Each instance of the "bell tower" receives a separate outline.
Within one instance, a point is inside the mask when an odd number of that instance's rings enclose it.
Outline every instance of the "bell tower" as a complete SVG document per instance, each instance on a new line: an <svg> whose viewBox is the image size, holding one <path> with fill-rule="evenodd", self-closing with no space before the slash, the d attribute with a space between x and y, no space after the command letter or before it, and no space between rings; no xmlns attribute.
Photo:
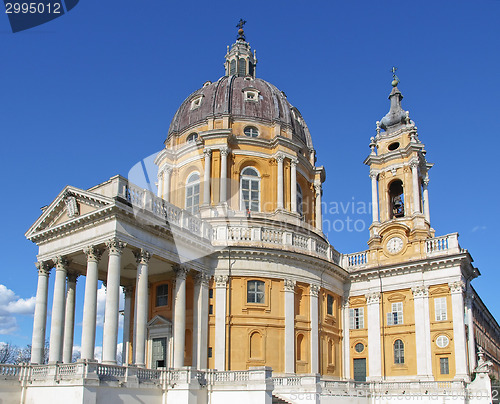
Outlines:
<svg viewBox="0 0 500 404"><path fill-rule="evenodd" d="M371 138L370 144L371 152L364 163L370 167L370 173L372 192L372 207L373 221L370 227L370 238L368 242L370 250L379 250L379 260L390 259L400 255L406 259L420 255L424 240L433 236L434 231L430 225L428 193L428 170L434 165L427 162L424 145L419 139L416 126L409 116L409 111L403 110L401 103L403 96L397 87L399 80L395 73L397 68L393 68L392 90L389 96L391 110L377 123L376 136Z"/></svg>

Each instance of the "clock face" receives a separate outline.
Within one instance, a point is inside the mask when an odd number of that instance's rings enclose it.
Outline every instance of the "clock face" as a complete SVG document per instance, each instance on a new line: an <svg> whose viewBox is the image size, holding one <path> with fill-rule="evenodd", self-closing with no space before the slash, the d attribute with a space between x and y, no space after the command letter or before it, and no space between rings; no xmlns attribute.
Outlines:
<svg viewBox="0 0 500 404"><path fill-rule="evenodd" d="M395 254L401 251L403 247L403 241L401 238L397 237L391 237L393 238L389 239L386 245L387 251L392 254Z"/></svg>

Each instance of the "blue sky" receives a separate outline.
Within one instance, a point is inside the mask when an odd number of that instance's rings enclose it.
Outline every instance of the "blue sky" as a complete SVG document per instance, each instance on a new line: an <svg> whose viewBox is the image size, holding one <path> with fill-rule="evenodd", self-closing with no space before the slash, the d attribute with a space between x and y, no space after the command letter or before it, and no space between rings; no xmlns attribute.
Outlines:
<svg viewBox="0 0 500 404"><path fill-rule="evenodd" d="M436 165L430 172L431 223L437 235L459 231L461 247L468 248L483 276L473 283L494 315L500 319L500 306L497 302L497 230L500 225L497 158L500 79L500 55L498 51L500 0L402 2L398 1L302 2L297 1L179 2L159 0L85 0L66 15L40 27L12 35L6 15L0 18L2 74L0 131L3 140L0 163L3 174L1 248L3 263L0 279L0 340L23 346L31 341L33 298L36 291L36 246L24 238L24 233L41 213L39 208L50 203L66 184L86 189L119 174L126 175L134 164L161 149L172 117L182 100L208 80L214 81L224 74L223 64L226 47L235 41L237 20L245 18L247 39L258 54L257 76L275 84L301 112L310 129L318 155L318 163L326 166L325 201L340 204L370 201L369 169L361 163L369 152L369 138L375 135L375 124L388 110L392 65L397 65L404 106L418 126L420 140L426 144L428 160ZM347 218L364 223L365 231L328 231L329 240L341 253L365 250L370 214L324 215L330 222L347 223ZM80 279L77 291L79 307L82 303L84 282ZM79 345L81 330L77 325L74 344ZM81 322L81 310L77 309L77 323Z"/></svg>

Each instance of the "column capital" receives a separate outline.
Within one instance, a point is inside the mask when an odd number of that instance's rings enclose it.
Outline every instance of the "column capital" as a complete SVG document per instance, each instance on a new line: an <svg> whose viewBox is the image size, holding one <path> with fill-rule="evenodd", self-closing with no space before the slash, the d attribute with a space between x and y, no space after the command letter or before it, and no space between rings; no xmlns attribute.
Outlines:
<svg viewBox="0 0 500 404"><path fill-rule="evenodd" d="M278 163L282 163L284 161L285 155L283 153L279 153L275 155L275 159Z"/></svg>
<svg viewBox="0 0 500 404"><path fill-rule="evenodd" d="M296 282L295 280L286 278L284 280L284 291L289 292L295 292Z"/></svg>
<svg viewBox="0 0 500 404"><path fill-rule="evenodd" d="M91 245L83 249L84 254L87 256L87 261L99 262L101 258L102 254L102 250L99 249L95 246Z"/></svg>
<svg viewBox="0 0 500 404"><path fill-rule="evenodd" d="M320 288L320 286L315 284L311 284L310 287L310 295L313 297L318 297Z"/></svg>
<svg viewBox="0 0 500 404"><path fill-rule="evenodd" d="M133 253L136 259L136 261L138 265L141 264L147 265L148 264L151 257L151 254L146 250L141 248L139 251L136 251Z"/></svg>
<svg viewBox="0 0 500 404"><path fill-rule="evenodd" d="M41 276L49 276L51 269L51 265L46 261L38 261L40 262L36 262L35 265L38 271L38 275Z"/></svg>
<svg viewBox="0 0 500 404"><path fill-rule="evenodd" d="M412 170L417 168L419 164L418 160L413 160L409 162L409 166L410 166Z"/></svg>
<svg viewBox="0 0 500 404"><path fill-rule="evenodd" d="M465 290L465 283L462 281L454 281L456 282L452 282L448 283L450 290L450 291L452 294L459 293L463 293Z"/></svg>
<svg viewBox="0 0 500 404"><path fill-rule="evenodd" d="M59 270L67 270L69 265L69 261L63 256L56 256L53 260L55 267L56 267L56 271Z"/></svg>
<svg viewBox="0 0 500 404"><path fill-rule="evenodd" d="M231 151L231 149L229 147L225 146L220 148L220 152L221 156L228 156Z"/></svg>
<svg viewBox="0 0 500 404"><path fill-rule="evenodd" d="M225 288L229 279L230 278L226 275L215 275L214 278L216 286L216 288Z"/></svg>
<svg viewBox="0 0 500 404"><path fill-rule="evenodd" d="M129 285L130 286L122 286L122 290L125 296L125 298L130 297L132 296L133 286Z"/></svg>
<svg viewBox="0 0 500 404"><path fill-rule="evenodd" d="M199 285L207 287L210 279L210 275L206 272L204 271L200 271L195 277L195 285Z"/></svg>
<svg viewBox="0 0 500 404"><path fill-rule="evenodd" d="M365 295L367 302L367 304L379 304L381 297L381 293L379 292L373 292L365 294Z"/></svg>
<svg viewBox="0 0 500 404"><path fill-rule="evenodd" d="M372 180L375 179L376 181L378 174L378 172L371 170L369 174L369 176Z"/></svg>
<svg viewBox="0 0 500 404"><path fill-rule="evenodd" d="M426 175L423 177L422 182L425 187L427 187L429 183L429 176L426 172Z"/></svg>
<svg viewBox="0 0 500 404"><path fill-rule="evenodd" d="M80 275L79 273L73 272L68 272L67 275L67 279L68 283L72 283L76 284L77 282L77 280Z"/></svg>
<svg viewBox="0 0 500 404"><path fill-rule="evenodd" d="M342 308L344 309L348 309L350 304L349 303L349 296L344 295L342 298Z"/></svg>
<svg viewBox="0 0 500 404"><path fill-rule="evenodd" d="M428 286L422 285L416 285L418 286L414 286L411 288L413 295L413 297L416 298L428 297L429 290Z"/></svg>
<svg viewBox="0 0 500 404"><path fill-rule="evenodd" d="M128 244L122 241L117 238L113 238L107 241L106 242L106 246L109 250L109 254L120 255L123 251L123 250L127 245Z"/></svg>
<svg viewBox="0 0 500 404"><path fill-rule="evenodd" d="M174 264L176 265L173 265L173 269L176 275L176 279L181 279L185 280L189 271L190 270L186 267L178 264Z"/></svg>
<svg viewBox="0 0 500 404"><path fill-rule="evenodd" d="M317 195L321 195L322 191L322 187L321 183L316 183L314 184L315 194Z"/></svg>
<svg viewBox="0 0 500 404"><path fill-rule="evenodd" d="M167 175L171 173L173 169L172 167L167 165L163 165L158 171L158 176L159 178L164 176L166 173Z"/></svg>
<svg viewBox="0 0 500 404"><path fill-rule="evenodd" d="M212 153L212 149L208 148L205 148L203 151L205 159L206 158L207 158L211 157Z"/></svg>
<svg viewBox="0 0 500 404"><path fill-rule="evenodd" d="M299 162L298 158L292 158L290 161L292 167L296 167Z"/></svg>

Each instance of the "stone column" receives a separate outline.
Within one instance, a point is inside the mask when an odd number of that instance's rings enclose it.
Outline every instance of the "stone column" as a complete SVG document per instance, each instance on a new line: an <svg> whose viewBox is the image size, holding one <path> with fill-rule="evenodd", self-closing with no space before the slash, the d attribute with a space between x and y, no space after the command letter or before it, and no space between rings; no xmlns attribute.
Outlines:
<svg viewBox="0 0 500 404"><path fill-rule="evenodd" d="M195 278L194 294L193 317L193 360L192 367L198 369L207 369L207 355L208 333L208 287L209 275L201 271Z"/></svg>
<svg viewBox="0 0 500 404"><path fill-rule="evenodd" d="M412 188L413 196L412 200L413 206L413 213L420 213L420 194L419 190L418 169L418 162L413 160L410 164L412 173Z"/></svg>
<svg viewBox="0 0 500 404"><path fill-rule="evenodd" d="M220 149L221 159L220 178L219 203L227 203L227 157L230 151L229 147L224 147Z"/></svg>
<svg viewBox="0 0 500 404"><path fill-rule="evenodd" d="M95 337L96 331L97 290L98 286L98 263L101 257L102 251L93 246L91 246L83 250L87 257L87 265L85 289L83 315L81 346L81 359L89 360L94 360Z"/></svg>
<svg viewBox="0 0 500 404"><path fill-rule="evenodd" d="M310 285L310 308L311 330L311 373L319 373L319 321L318 300L318 296L320 288L318 285Z"/></svg>
<svg viewBox="0 0 500 404"><path fill-rule="evenodd" d="M46 332L47 308L48 290L48 285L50 270L50 265L46 262L37 262L36 266L38 270L38 281L36 297L36 301L34 315L32 340L31 363L36 364L43 364L44 362L45 336Z"/></svg>
<svg viewBox="0 0 500 404"><path fill-rule="evenodd" d="M163 189L164 183L163 185L164 179L164 173L162 169L159 169L157 177L158 179L158 189L157 196L159 197L163 197Z"/></svg>
<svg viewBox="0 0 500 404"><path fill-rule="evenodd" d="M449 283L449 285L451 294L454 341L455 361L456 368L455 379L468 379L466 345L465 331L463 294L464 290L464 283L461 281L457 281Z"/></svg>
<svg viewBox="0 0 500 404"><path fill-rule="evenodd" d="M214 361L216 370L222 371L226 370L225 361L226 363L226 309L227 305L226 300L228 277L227 275L217 275L215 278L215 356Z"/></svg>
<svg viewBox="0 0 500 404"><path fill-rule="evenodd" d="M293 213L297 213L297 174L296 176L297 169L298 159L292 159L291 162L291 170L290 191L291 210Z"/></svg>
<svg viewBox="0 0 500 404"><path fill-rule="evenodd" d="M171 167L165 167L163 170L163 181L162 192L163 192L162 196L163 198L166 202L170 202L170 193L172 169Z"/></svg>
<svg viewBox="0 0 500 404"><path fill-rule="evenodd" d="M133 288L130 286L126 287L122 287L124 295L124 319L123 323L122 352L122 363L124 366L129 364L131 362L130 353L130 343L131 345L130 336L130 328L132 300L132 294Z"/></svg>
<svg viewBox="0 0 500 404"><path fill-rule="evenodd" d="M123 250L127 244L115 238L105 243L109 251L109 258L107 275L106 290L105 313L103 335L103 344L102 363L107 364L116 364L117 340L118 333L119 311L120 282L121 266L121 257Z"/></svg>
<svg viewBox="0 0 500 404"><path fill-rule="evenodd" d="M379 211L378 200L377 185L378 187L377 180L377 176L378 176L375 172L371 172L370 175L371 180L372 202L372 218L373 222L379 222Z"/></svg>
<svg viewBox="0 0 500 404"><path fill-rule="evenodd" d="M284 201L283 197L284 187L284 178L283 167L284 155L280 153L276 156L277 166L277 209L283 209L284 207Z"/></svg>
<svg viewBox="0 0 500 404"><path fill-rule="evenodd" d="M423 180L423 191L424 211L424 215L426 220L430 223L430 217L429 198L429 194L428 190L429 178L427 174Z"/></svg>
<svg viewBox="0 0 500 404"><path fill-rule="evenodd" d="M430 338L430 324L428 298L428 287L423 285L412 287L414 302L415 328L416 352L417 374L421 380L427 380L432 378L431 349Z"/></svg>
<svg viewBox="0 0 500 404"><path fill-rule="evenodd" d="M211 160L212 150L207 148L205 149L204 150L204 159L205 163L204 174L204 191L203 204L208 205L210 205L210 199L211 177Z"/></svg>
<svg viewBox="0 0 500 404"><path fill-rule="evenodd" d="M285 355L285 373L295 373L295 291L296 281L291 279L284 279L284 297L285 319L285 339L284 343Z"/></svg>
<svg viewBox="0 0 500 404"><path fill-rule="evenodd" d="M63 351L63 363L72 363L73 346L74 334L75 310L75 305L76 285L77 279L79 275L72 273L68 273L67 278L67 286L66 299L64 336Z"/></svg>
<svg viewBox="0 0 500 404"><path fill-rule="evenodd" d="M145 367L145 359L147 332L148 310L148 302L149 298L148 293L148 265L151 255L148 251L141 249L140 251L134 254L136 258L137 264L136 294L135 305L135 317L134 319L136 323L135 329L134 346L134 363L139 367Z"/></svg>
<svg viewBox="0 0 500 404"><path fill-rule="evenodd" d="M318 230L322 231L322 210L321 201L322 187L320 183L317 183L314 185L316 197L315 208L315 215L316 217L315 222L315 226Z"/></svg>
<svg viewBox="0 0 500 404"><path fill-rule="evenodd" d="M378 380L382 377L381 360L382 353L381 348L381 332L380 309L381 294L377 292L366 294L367 304L368 337L369 376L369 380Z"/></svg>
<svg viewBox="0 0 500 404"><path fill-rule="evenodd" d="M474 333L473 310L473 305L474 297L473 292L469 290L466 297L467 322L467 328L468 332L467 336L468 344L469 371L469 374L472 374L477 365L476 360L475 337Z"/></svg>
<svg viewBox="0 0 500 404"><path fill-rule="evenodd" d="M54 259L56 270L55 282L54 289L51 325L49 359L49 363L55 363L62 362L63 335L64 329L65 301L66 287L66 279L68 266L68 262L63 256L59 256Z"/></svg>
<svg viewBox="0 0 500 404"><path fill-rule="evenodd" d="M342 306L342 314L343 322L342 326L343 330L343 361L344 379L351 379L350 368L350 329L349 306L349 298L344 295Z"/></svg>
<svg viewBox="0 0 500 404"><path fill-rule="evenodd" d="M179 265L177 265L173 268L176 274L175 289L174 318L173 333L174 342L173 367L177 369L184 366L185 337L186 321L185 317L186 313L186 280L188 269Z"/></svg>

